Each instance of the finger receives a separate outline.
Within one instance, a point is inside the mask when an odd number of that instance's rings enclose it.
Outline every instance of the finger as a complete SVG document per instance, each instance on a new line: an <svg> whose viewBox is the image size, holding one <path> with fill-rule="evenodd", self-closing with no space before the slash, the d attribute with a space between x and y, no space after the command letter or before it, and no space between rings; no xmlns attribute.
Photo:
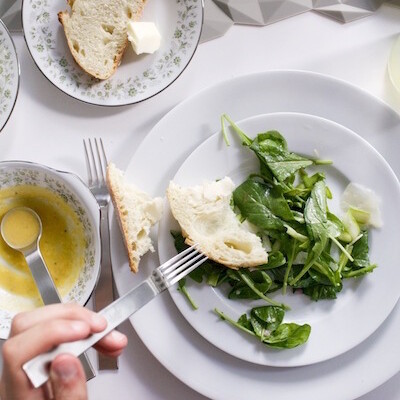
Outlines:
<svg viewBox="0 0 400 400"><path fill-rule="evenodd" d="M104 318L98 314L91 311L74 303L69 303L67 304L55 304L44 307L41 307L29 312L24 312L16 315L12 321L10 337L14 336L32 327L40 322L47 322L55 319L78 320L86 321L90 325L93 332L98 332L104 330L107 324Z"/></svg>
<svg viewBox="0 0 400 400"><path fill-rule="evenodd" d="M112 352L104 351L100 351L102 354L108 357L116 358L120 356L122 354L123 350L122 349L117 351Z"/></svg>
<svg viewBox="0 0 400 400"><path fill-rule="evenodd" d="M123 334L117 331L112 331L95 345L94 348L104 354L118 352L120 353L126 346L128 342L127 337Z"/></svg>
<svg viewBox="0 0 400 400"><path fill-rule="evenodd" d="M56 357L52 363L50 369L50 378L53 394L55 400L87 400L86 378L80 361L74 356L67 354L63 354Z"/></svg>
<svg viewBox="0 0 400 400"><path fill-rule="evenodd" d="M3 357L6 363L11 367L18 368L29 360L40 354L48 351L61 343L74 341L85 338L91 333L90 325L85 321L74 321L57 319L49 322L38 324L31 328L6 341L3 347Z"/></svg>

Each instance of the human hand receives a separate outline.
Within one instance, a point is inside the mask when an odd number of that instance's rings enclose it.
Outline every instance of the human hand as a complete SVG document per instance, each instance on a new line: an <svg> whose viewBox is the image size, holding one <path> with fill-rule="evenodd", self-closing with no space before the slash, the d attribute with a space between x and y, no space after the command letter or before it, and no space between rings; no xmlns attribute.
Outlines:
<svg viewBox="0 0 400 400"><path fill-rule="evenodd" d="M3 346L3 371L0 383L0 400L43 400L47 399L64 400L87 400L86 378L81 363L76 357L68 354L61 354L53 361L50 367L50 379L47 384L37 389L33 388L22 368L23 364L38 355L45 352L62 343L86 338L89 334L103 331L107 324L105 319L99 315L76 304L58 304L42 307L30 312L21 313L15 316L12 322L10 336ZM104 354L111 356L118 356L127 344L127 337L118 331L113 331L98 342L95 348Z"/></svg>

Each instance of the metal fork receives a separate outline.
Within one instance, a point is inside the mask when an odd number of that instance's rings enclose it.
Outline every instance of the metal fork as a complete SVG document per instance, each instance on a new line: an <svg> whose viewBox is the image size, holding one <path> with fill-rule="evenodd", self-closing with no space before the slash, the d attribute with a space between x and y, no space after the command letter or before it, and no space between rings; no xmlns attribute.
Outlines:
<svg viewBox="0 0 400 400"><path fill-rule="evenodd" d="M47 353L37 356L25 364L23 368L35 388L39 387L48 380L49 363L58 355L63 353L67 353L78 356L91 347L125 320L159 294L179 281L200 265L207 260L207 256L200 253L195 246L190 247L163 264L152 273L150 277L123 296L112 303L99 313L107 320L107 328L102 332L94 334L83 340L61 344L53 350Z"/></svg>
<svg viewBox="0 0 400 400"><path fill-rule="evenodd" d="M88 139L88 146L83 139L88 178L88 186L98 202L100 210L101 263L100 273L97 285L94 291L94 307L95 311L101 310L113 301L116 297L114 293L110 251L110 239L108 213L109 208L110 196L105 179L107 165L108 163L102 140L94 139L94 145L92 145L92 141ZM118 360L98 353L98 364L99 370L114 370L118 369ZM93 150L94 146L95 152Z"/></svg>

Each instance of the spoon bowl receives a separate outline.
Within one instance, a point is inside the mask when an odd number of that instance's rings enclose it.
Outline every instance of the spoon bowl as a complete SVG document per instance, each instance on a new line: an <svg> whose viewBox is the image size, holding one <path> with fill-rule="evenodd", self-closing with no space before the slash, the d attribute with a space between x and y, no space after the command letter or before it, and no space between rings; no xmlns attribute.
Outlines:
<svg viewBox="0 0 400 400"><path fill-rule="evenodd" d="M33 210L27 207L19 207L9 210L3 217L0 228L0 232L2 237L8 246L15 250L22 252L24 255L33 251L36 251L42 234L42 223L38 214Z"/></svg>

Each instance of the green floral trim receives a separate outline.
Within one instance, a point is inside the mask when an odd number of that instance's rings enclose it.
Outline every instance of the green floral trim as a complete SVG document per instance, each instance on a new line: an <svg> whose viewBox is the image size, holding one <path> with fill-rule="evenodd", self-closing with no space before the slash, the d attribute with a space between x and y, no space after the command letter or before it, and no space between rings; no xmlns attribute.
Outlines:
<svg viewBox="0 0 400 400"><path fill-rule="evenodd" d="M1 24L0 25L0 131L5 123L13 107L16 93L15 87L17 86L15 82L18 77L18 68L14 51L11 40Z"/></svg>
<svg viewBox="0 0 400 400"><path fill-rule="evenodd" d="M29 28L30 45L32 54L39 59L44 66L44 73L54 84L68 93L85 101L93 101L100 102L112 99L117 100L119 104L128 104L145 98L149 92L160 90L169 84L183 69L183 59L190 55L197 44L201 29L201 21L202 5L201 0L176 0L177 13L176 28L171 39L171 45L168 51L164 52L154 64L139 75L133 76L125 80L114 78L103 81L91 77L80 69L76 64L57 52L56 47L56 33L52 24L52 19L57 15L50 9L55 6L48 0L31 0L27 3L30 8L28 14L34 14L30 18L36 22Z"/></svg>
<svg viewBox="0 0 400 400"><path fill-rule="evenodd" d="M96 279L99 266L95 262L96 258L95 237L95 228L92 224L85 206L82 203L66 184L58 177L50 172L42 171L20 167L16 168L11 171L6 167L2 168L0 165L0 187L4 188L22 185L28 185L44 187L59 195L74 211L85 228L85 242L84 267L81 271L77 281L72 289L63 299L64 302L75 301L82 304L89 298ZM5 338L4 334L10 329L11 320L14 314L4 310L0 310L0 338Z"/></svg>

